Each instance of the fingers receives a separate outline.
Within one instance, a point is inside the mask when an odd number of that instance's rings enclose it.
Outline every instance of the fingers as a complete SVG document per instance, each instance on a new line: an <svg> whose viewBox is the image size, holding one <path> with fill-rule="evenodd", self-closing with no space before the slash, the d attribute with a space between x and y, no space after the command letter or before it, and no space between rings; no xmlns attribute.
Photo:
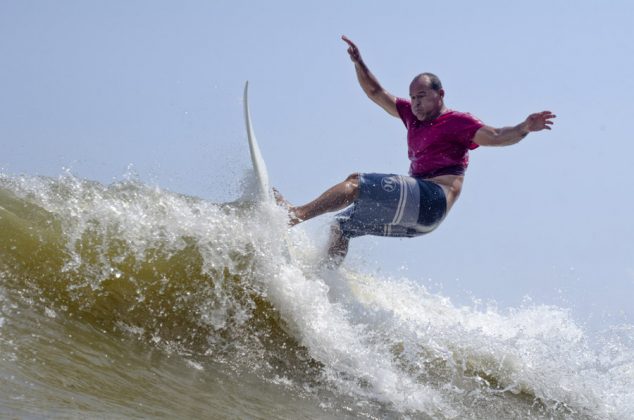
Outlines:
<svg viewBox="0 0 634 420"><path fill-rule="evenodd" d="M356 56L359 52L358 51L358 48L354 42L353 42L348 38L344 35L342 35L342 40L346 42L349 46L349 53L354 53Z"/></svg>
<svg viewBox="0 0 634 420"><path fill-rule="evenodd" d="M360 62L361 60L360 53L356 45L348 38L344 35L342 35L341 39L349 45L347 46L349 46L347 51L350 56L351 60L356 63Z"/></svg>
<svg viewBox="0 0 634 420"><path fill-rule="evenodd" d="M348 38L344 35L341 36L342 40L346 42L349 46L356 49L357 48L355 44Z"/></svg>
<svg viewBox="0 0 634 420"><path fill-rule="evenodd" d="M541 111L543 112L536 113L529 116L530 119L537 121L537 120L541 121L545 124L550 124L551 126L554 122L550 120L554 119L557 116L550 111Z"/></svg>
<svg viewBox="0 0 634 420"><path fill-rule="evenodd" d="M543 111L529 115L526 121L528 123L529 131L551 130L551 126L555 123L551 120L557 117L550 111Z"/></svg>
<svg viewBox="0 0 634 420"><path fill-rule="evenodd" d="M551 120L555 118L557 116L550 111L544 111L539 114L542 124L542 128L548 130L552 130L551 126L555 123Z"/></svg>

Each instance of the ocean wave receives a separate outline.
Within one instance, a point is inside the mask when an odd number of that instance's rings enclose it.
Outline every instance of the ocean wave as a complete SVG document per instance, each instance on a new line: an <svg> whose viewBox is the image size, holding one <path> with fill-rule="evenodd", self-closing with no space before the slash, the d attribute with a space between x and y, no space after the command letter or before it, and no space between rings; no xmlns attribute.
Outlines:
<svg viewBox="0 0 634 420"><path fill-rule="evenodd" d="M105 186L67 174L57 178L0 175L0 268L3 303L0 315L0 332L10 327L17 308L31 308L51 319L63 316L114 337L133 337L163 353L185 357L191 369L205 369L211 362L225 366L234 374L253 373L268 383L283 384L297 394L328 395L342 406L352 406L371 417L391 412L405 415L453 418L553 417L558 418L625 418L631 413L633 376L632 342L622 342L622 331L604 336L599 351L564 309L530 304L504 312L491 308L456 307L448 298L431 293L411 279L394 279L345 267L337 271L319 268L320 247L300 228L288 230L283 212L272 206L244 202L216 203L155 188L133 178ZM13 345L15 357L21 357L14 341Z"/></svg>

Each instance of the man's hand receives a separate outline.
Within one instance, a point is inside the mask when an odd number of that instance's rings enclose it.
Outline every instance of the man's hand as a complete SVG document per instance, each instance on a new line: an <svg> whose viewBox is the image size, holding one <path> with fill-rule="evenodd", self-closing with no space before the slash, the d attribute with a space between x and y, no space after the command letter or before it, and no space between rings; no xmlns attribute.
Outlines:
<svg viewBox="0 0 634 420"><path fill-rule="evenodd" d="M540 131L545 129L550 130L553 123L552 119L556 118L556 115L549 111L541 111L543 112L536 113L529 115L522 125L526 132L526 133L531 132Z"/></svg>
<svg viewBox="0 0 634 420"><path fill-rule="evenodd" d="M342 35L342 40L344 41L349 45L348 52L352 61L356 64L362 62L361 56L358 47L349 39L344 35Z"/></svg>

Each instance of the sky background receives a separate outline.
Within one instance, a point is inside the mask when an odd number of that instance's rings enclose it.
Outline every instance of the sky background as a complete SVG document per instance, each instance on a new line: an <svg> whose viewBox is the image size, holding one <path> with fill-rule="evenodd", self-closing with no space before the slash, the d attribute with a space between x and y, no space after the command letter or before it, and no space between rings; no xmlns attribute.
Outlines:
<svg viewBox="0 0 634 420"><path fill-rule="evenodd" d="M67 167L74 175L108 184L121 179L131 168L144 181L174 191L220 202L235 199L240 178L250 166L240 100L245 80L249 80L254 127L274 185L293 203L305 203L352 172L407 173L406 131L401 123L368 100L359 86L341 34L355 40L368 66L390 93L406 97L412 76L428 70L441 76L448 107L473 114L491 126L516 125L532 112L551 110L558 115L553 131L533 134L516 146L473 150L462 196L443 225L430 235L415 239L360 238L352 242L348 263L419 282L463 305L475 298L507 308L530 302L568 307L575 318L590 328L634 322L634 222L634 178L630 170L634 149L631 125L634 93L634 3L627 1L460 1L446 2L406 1L215 1L88 1L0 0L0 169L7 174L59 176ZM329 218L322 217L307 224L308 231L325 232Z"/></svg>

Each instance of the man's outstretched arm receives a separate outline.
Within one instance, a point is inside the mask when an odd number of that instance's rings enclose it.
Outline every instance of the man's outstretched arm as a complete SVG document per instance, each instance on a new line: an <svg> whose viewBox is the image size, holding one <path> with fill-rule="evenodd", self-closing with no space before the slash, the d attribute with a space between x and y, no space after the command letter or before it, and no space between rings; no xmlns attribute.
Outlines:
<svg viewBox="0 0 634 420"><path fill-rule="evenodd" d="M532 114L527 117L525 121L513 127L495 128L485 125L477 131L473 140L476 144L484 146L505 146L515 144L519 142L531 132L540 131L545 129L550 130L553 123L552 119L557 118L551 111L543 111L541 112Z"/></svg>
<svg viewBox="0 0 634 420"><path fill-rule="evenodd" d="M349 39L345 35L341 38L349 45L348 52L355 66L356 73L361 87L370 99L381 107L392 116L399 117L396 105L396 98L382 87L376 78L367 67L361 57L358 47Z"/></svg>

